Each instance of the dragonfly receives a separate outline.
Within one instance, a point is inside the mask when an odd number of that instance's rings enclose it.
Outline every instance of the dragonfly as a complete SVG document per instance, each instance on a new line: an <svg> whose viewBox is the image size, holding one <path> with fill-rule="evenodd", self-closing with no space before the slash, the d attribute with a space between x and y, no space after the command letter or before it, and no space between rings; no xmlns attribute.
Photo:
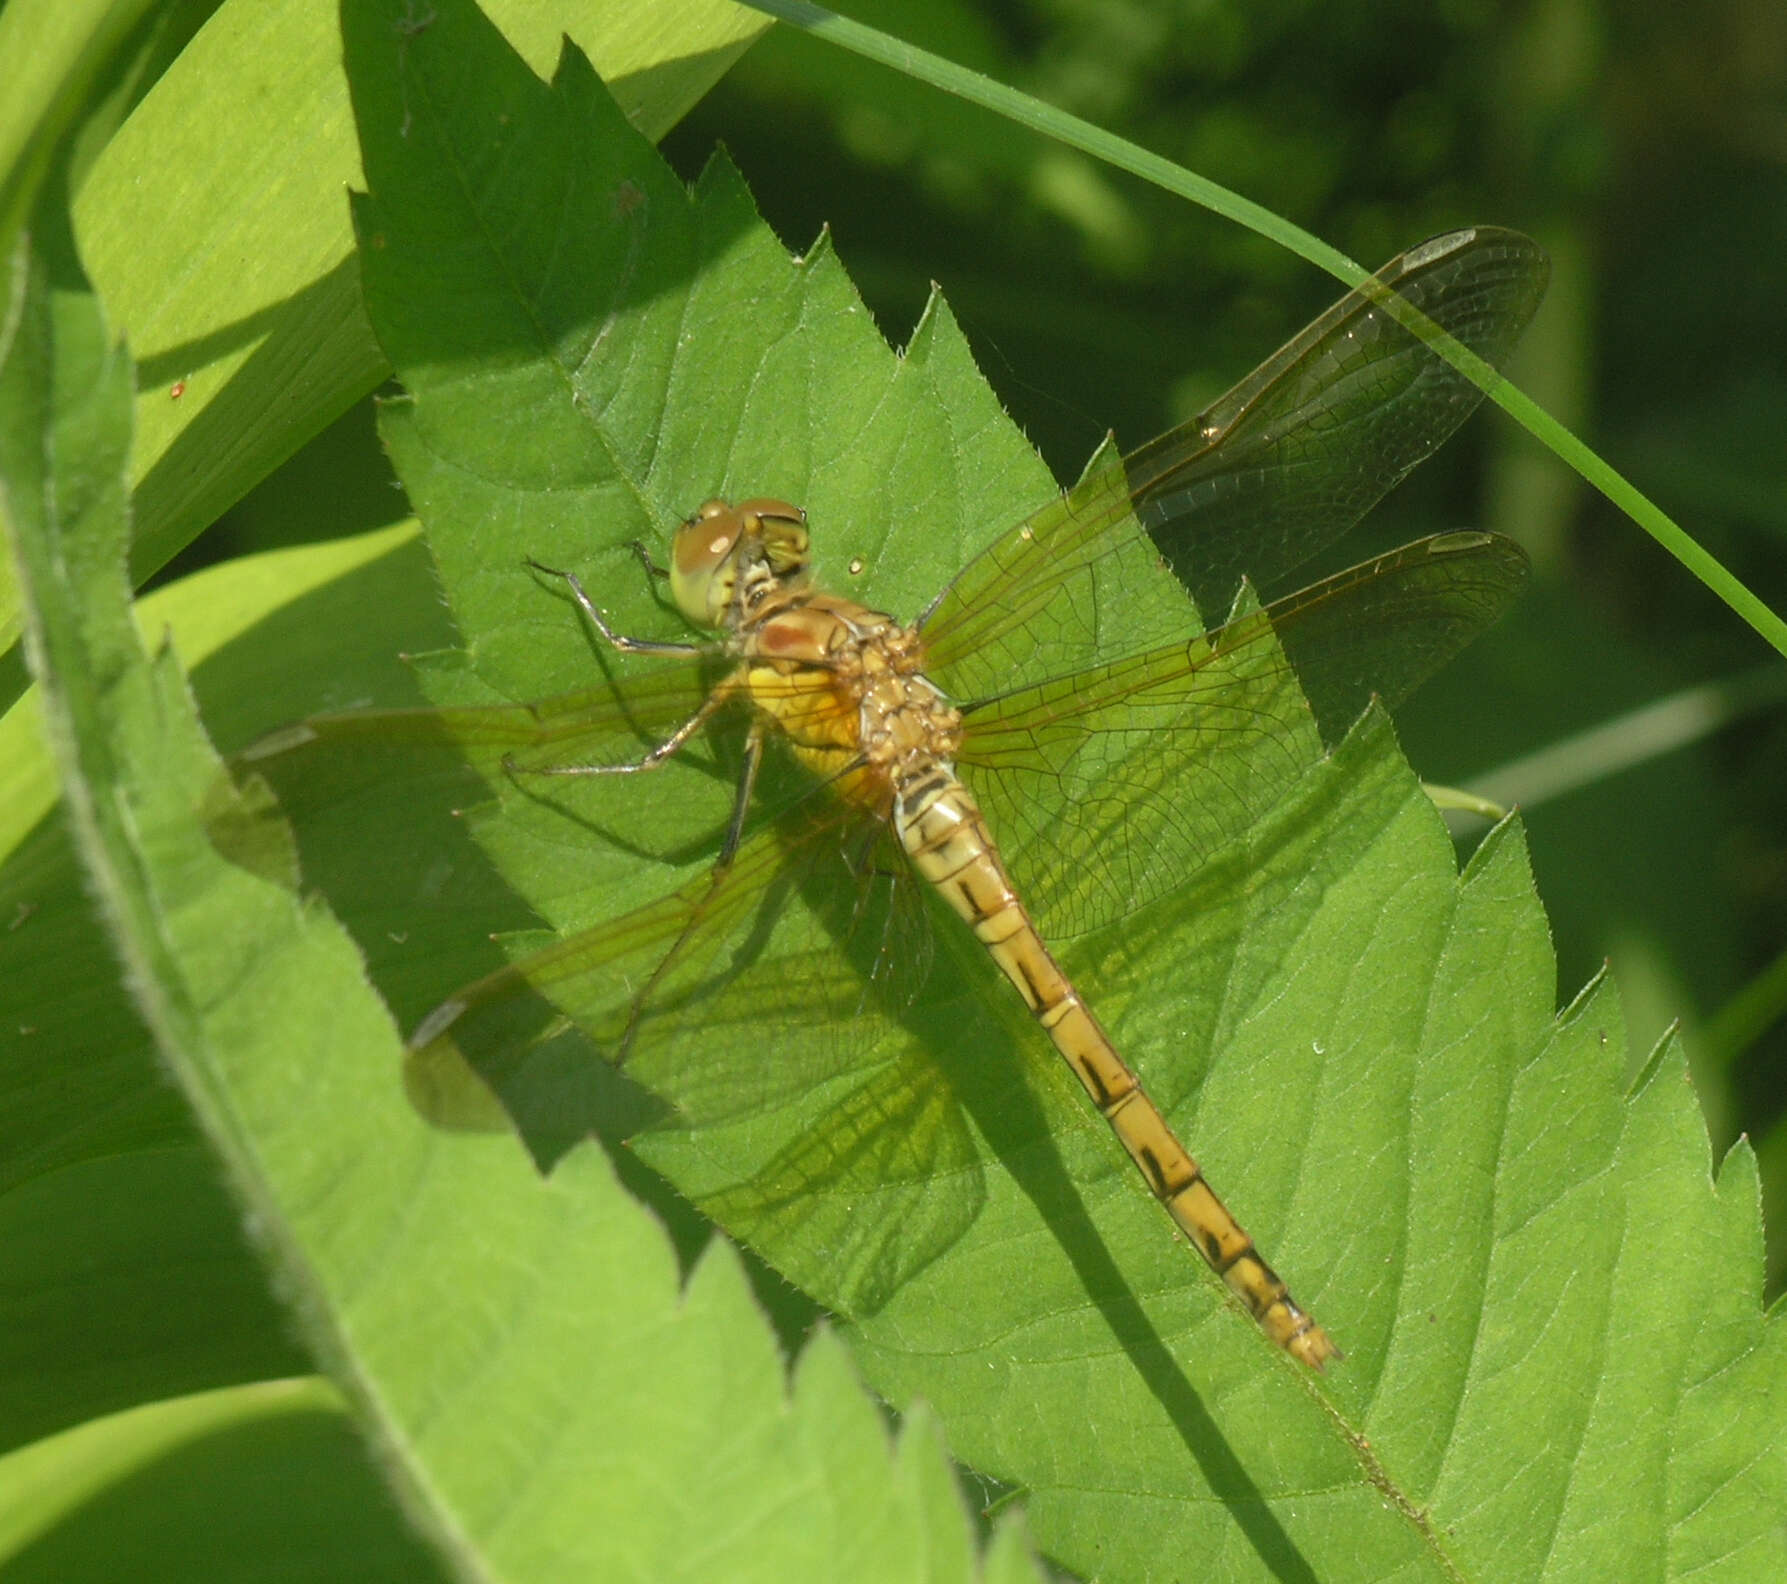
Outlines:
<svg viewBox="0 0 1787 1584"><path fill-rule="evenodd" d="M665 896L555 941L461 989L423 1018L409 1039L412 1095L468 1070L498 1091L531 1051L573 1029L688 1118L723 1123L771 1101L823 1096L766 1157L694 1194L721 1225L772 1248L788 1226L840 1240L845 1216L814 1204L828 1176L947 1173L966 1159L941 1076L903 1049L861 1081L849 1077L853 1027L872 1001L898 1022L943 930L982 947L1107 1123L1150 1194L1273 1344L1318 1371L1340 1352L1217 1194L1050 945L1134 916L1251 828L1372 695L1394 703L1495 620L1523 584L1526 558L1510 539L1479 532L1442 533L1356 565L1262 607L1243 589L1228 620L1206 631L1171 630L1190 602L1149 603L1166 567L1209 599L1282 576L1334 541L1468 417L1482 393L1385 308L1386 289L1497 367L1537 308L1549 268L1538 245L1512 231L1480 226L1423 242L1342 299L1202 414L1089 477L996 537L909 623L822 587L811 574L811 528L798 504L775 498L707 501L673 532L667 571L638 553L699 639L634 636L613 627L576 572L530 562L543 585L563 589L596 644L623 659L602 686L534 703L432 711L358 711L310 718L298 739L326 743L413 730L500 752L503 772L524 787L568 779L647 780L725 722L743 723L731 812L706 872ZM961 1226L894 1215L857 1255L857 1293L873 1303ZM769 1054L747 1075L713 1052L712 1026L724 1020L756 1027Z"/></svg>

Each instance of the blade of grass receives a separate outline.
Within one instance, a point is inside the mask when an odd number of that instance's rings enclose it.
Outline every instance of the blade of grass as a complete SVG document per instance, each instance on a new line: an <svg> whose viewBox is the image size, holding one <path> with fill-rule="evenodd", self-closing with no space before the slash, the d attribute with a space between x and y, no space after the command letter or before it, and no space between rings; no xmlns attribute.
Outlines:
<svg viewBox="0 0 1787 1584"><path fill-rule="evenodd" d="M1356 262L1316 237L1239 194L1064 111L880 31L801 0L741 0L753 9L993 112L1208 209L1280 244L1353 288L1367 287L1368 275ZM1397 319L1464 373L1516 421L1587 482L1627 514L1783 656L1787 656L1787 623L1651 500L1529 398L1394 297L1381 299Z"/></svg>

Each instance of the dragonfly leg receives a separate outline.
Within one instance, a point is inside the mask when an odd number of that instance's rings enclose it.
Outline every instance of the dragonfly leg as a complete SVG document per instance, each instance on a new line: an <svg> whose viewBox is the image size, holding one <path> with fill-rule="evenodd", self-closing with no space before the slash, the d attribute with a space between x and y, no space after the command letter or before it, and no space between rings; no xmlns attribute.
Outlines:
<svg viewBox="0 0 1787 1584"><path fill-rule="evenodd" d="M587 594L576 574L548 566L529 557L525 563L533 570L565 581L584 615L602 638L618 652L696 658L715 652L715 646L681 641L667 641L635 638L619 633L612 628ZM643 547L636 544L643 554L648 569L656 571Z"/></svg>
<svg viewBox="0 0 1787 1584"><path fill-rule="evenodd" d="M577 776L640 773L658 768L676 754L689 740L732 696L736 686L731 680L723 681L712 690L699 708L670 735L637 760L615 764L526 765L511 755L505 755L502 762L504 770L511 775L527 774L532 775Z"/></svg>
<svg viewBox="0 0 1787 1584"><path fill-rule="evenodd" d="M744 760L735 795L734 807L720 851L707 876L709 890L706 899L692 911L676 941L662 957L632 1001L628 1019L612 1058L616 1066L624 1066L631 1051L640 1021L665 974L677 962L701 921L702 909L724 886L740 843L745 818L753 793L762 756L764 733L762 723L754 720L745 744Z"/></svg>
<svg viewBox="0 0 1787 1584"><path fill-rule="evenodd" d="M735 794L734 804L715 865L715 871L720 874L729 868L738 849L762 758L764 731L761 721L753 719L745 745L743 762Z"/></svg>
<svg viewBox="0 0 1787 1584"><path fill-rule="evenodd" d="M658 565L653 558L650 549L642 539L635 539L629 544L640 560L648 575L655 580L662 581L667 580L670 576L668 569Z"/></svg>

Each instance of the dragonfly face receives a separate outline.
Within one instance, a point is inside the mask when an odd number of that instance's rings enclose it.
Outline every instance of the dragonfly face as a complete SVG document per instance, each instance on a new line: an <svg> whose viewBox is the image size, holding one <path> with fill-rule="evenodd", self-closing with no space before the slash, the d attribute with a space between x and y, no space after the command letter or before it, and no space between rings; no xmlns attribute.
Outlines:
<svg viewBox="0 0 1787 1584"><path fill-rule="evenodd" d="M709 500L678 528L673 538L670 589L680 611L693 626L710 630L737 624L743 615L755 609L772 587L785 586L803 577L808 565L809 541L804 510L790 503L772 498L751 499L735 505L718 498Z"/></svg>

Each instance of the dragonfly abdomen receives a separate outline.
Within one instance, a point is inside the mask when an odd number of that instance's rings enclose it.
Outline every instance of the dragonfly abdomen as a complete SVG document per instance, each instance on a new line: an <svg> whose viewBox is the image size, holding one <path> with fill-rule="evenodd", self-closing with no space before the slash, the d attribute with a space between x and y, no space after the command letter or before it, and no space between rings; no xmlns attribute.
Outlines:
<svg viewBox="0 0 1787 1584"><path fill-rule="evenodd" d="M1009 880L979 808L968 788L943 765L934 765L895 789L893 820L904 850L921 876L932 883L973 930L1020 993L1140 1171L1149 1190L1275 1343L1317 1370L1339 1353L1329 1337L1294 1301L1286 1285L1259 1254L1252 1239L1210 1187L1194 1157L1183 1146L1046 947Z"/></svg>

